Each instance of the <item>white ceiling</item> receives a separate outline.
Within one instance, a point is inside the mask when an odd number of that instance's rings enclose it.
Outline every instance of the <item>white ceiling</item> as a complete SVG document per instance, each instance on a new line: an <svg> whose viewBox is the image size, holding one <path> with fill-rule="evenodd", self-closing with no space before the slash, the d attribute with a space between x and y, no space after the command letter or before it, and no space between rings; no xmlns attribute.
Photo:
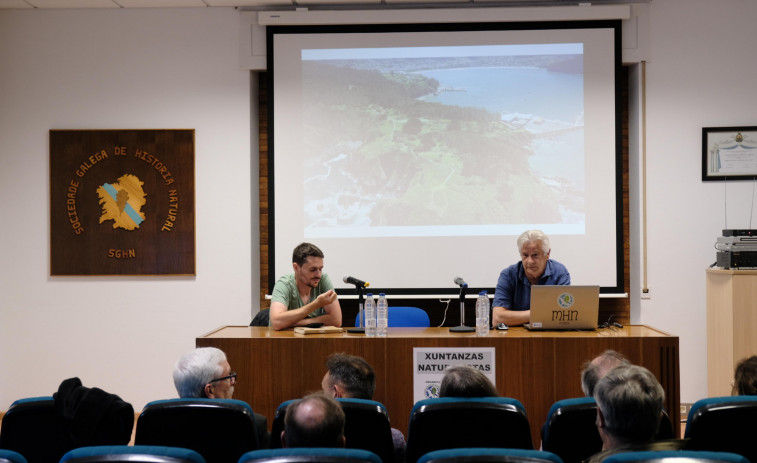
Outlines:
<svg viewBox="0 0 757 463"><path fill-rule="evenodd" d="M576 5L580 3L598 4L647 3L651 0L588 0L584 1L572 0L0 0L0 8L12 9L89 8L144 8L151 7L155 8L176 7L239 7L243 9L251 9L301 5L306 6L353 5L404 4L408 5L427 4L431 3L464 6L472 6L484 4L488 6L538 6L561 5Z"/></svg>

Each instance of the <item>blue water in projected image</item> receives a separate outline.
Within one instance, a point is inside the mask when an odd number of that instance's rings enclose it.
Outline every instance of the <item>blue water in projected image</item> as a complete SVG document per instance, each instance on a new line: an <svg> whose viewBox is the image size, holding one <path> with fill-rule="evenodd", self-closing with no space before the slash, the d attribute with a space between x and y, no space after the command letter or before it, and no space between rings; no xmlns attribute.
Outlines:
<svg viewBox="0 0 757 463"><path fill-rule="evenodd" d="M541 68L523 67L521 68L484 68L439 70L420 72L420 74L437 79L446 87L454 91L445 91L422 98L426 101L434 101L449 105L481 107L499 113L518 113L529 114L547 119L573 123L583 114L583 75L551 72Z"/></svg>
<svg viewBox="0 0 757 463"><path fill-rule="evenodd" d="M386 107L344 91L331 93L325 87L312 92L309 98L334 113L350 108L346 122L325 123L319 119L325 111L314 114L310 127L305 121L305 132L317 133L325 142L308 146L309 157L304 168L304 234L306 238L360 236L425 236L518 234L528 224L544 229L559 226L564 233L583 233L585 224L584 83L583 74L555 72L536 67L468 67L407 72L435 79L439 84L437 91L415 98L419 101L461 108L482 108L493 114L492 122L468 122L465 116L429 113L417 115L422 109L411 105Z"/></svg>
<svg viewBox="0 0 757 463"><path fill-rule="evenodd" d="M531 67L510 68L475 68L425 71L420 74L439 80L448 91L425 97L421 100L438 102L447 105L480 107L503 115L503 119L515 125L523 124L527 130L537 133L561 126L583 126L583 75L551 72L544 69ZM546 177L565 174L583 185L584 177L584 164L575 160L584 156L583 131L571 131L555 136L536 138L532 144L536 156L530 157L529 162L535 172ZM545 122L535 123L524 123L533 120Z"/></svg>

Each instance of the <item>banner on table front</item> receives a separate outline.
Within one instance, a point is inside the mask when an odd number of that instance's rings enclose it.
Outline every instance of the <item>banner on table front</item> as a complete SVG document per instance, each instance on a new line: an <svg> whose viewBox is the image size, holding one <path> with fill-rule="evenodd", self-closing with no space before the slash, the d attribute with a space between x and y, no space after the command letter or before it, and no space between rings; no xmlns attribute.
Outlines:
<svg viewBox="0 0 757 463"><path fill-rule="evenodd" d="M495 348L491 347L479 348L441 348L421 347L413 349L413 364L414 372L413 377L414 383L413 392L414 402L424 399L438 397L440 384L446 368L458 365L467 365L482 371L496 387L495 376Z"/></svg>

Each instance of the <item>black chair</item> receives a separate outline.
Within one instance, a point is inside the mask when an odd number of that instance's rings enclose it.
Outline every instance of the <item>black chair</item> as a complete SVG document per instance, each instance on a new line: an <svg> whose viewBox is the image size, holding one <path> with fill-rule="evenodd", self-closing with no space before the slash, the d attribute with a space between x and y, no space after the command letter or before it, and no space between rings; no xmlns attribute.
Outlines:
<svg viewBox="0 0 757 463"><path fill-rule="evenodd" d="M345 435L347 448L368 450L378 455L384 463L395 463L395 456L389 416L385 406L378 401L350 398L337 398L345 414Z"/></svg>
<svg viewBox="0 0 757 463"><path fill-rule="evenodd" d="M464 448L462 449L452 449L432 451L422 456L417 463L564 463L558 456L549 452L536 450L489 448Z"/></svg>
<svg viewBox="0 0 757 463"><path fill-rule="evenodd" d="M337 399L345 413L345 428L346 448L367 450L378 455L384 463L395 463L395 456L390 423L387 409L379 402L370 400L346 398ZM284 429L284 418L287 406L295 400L288 400L279 405L274 416L271 435L271 449L281 448L280 434Z"/></svg>
<svg viewBox="0 0 757 463"><path fill-rule="evenodd" d="M422 455L435 450L458 448L508 448L533 449L530 428L525 410L520 402L511 398L495 397L485 398L442 398L421 400L415 404L411 413L409 424L406 459L407 463L415 463Z"/></svg>
<svg viewBox="0 0 757 463"><path fill-rule="evenodd" d="M284 430L284 420L287 406L298 399L292 399L281 403L277 408L275 412L271 427L270 449L277 449L282 448L281 434Z"/></svg>
<svg viewBox="0 0 757 463"><path fill-rule="evenodd" d="M258 449L253 411L249 405L243 401L231 399L170 399L151 402L145 406L137 421L135 444L178 447L191 449L203 456L207 463L235 463L246 452Z"/></svg>
<svg viewBox="0 0 757 463"><path fill-rule="evenodd" d="M376 455L369 451L358 449L334 448L278 448L280 449L260 450L246 453L239 459L238 463L352 463L381 463L381 459Z"/></svg>
<svg viewBox="0 0 757 463"><path fill-rule="evenodd" d="M548 412L547 419L543 428L542 449L556 454L566 463L578 463L601 451L602 443L596 424L597 407L594 399L589 397L564 399L554 403ZM664 410L655 440L662 440L673 439L675 436L669 416Z"/></svg>
<svg viewBox="0 0 757 463"><path fill-rule="evenodd" d="M676 451L671 450L666 451L646 451L618 453L610 456L602 460L602 463L749 463L749 460L740 455L732 453L722 452L693 451L683 450Z"/></svg>
<svg viewBox="0 0 757 463"><path fill-rule="evenodd" d="M757 423L757 396L728 396L708 398L698 401L693 405L689 413L684 437L689 440L686 448L692 450L703 450L717 452L730 452L742 455L752 462L757 462L757 441L754 430Z"/></svg>
<svg viewBox="0 0 757 463"><path fill-rule="evenodd" d="M566 463L579 463L602 450L602 441L596 426L597 408L595 400L589 397L566 399L555 402L549 410L543 432L542 449L556 454Z"/></svg>
<svg viewBox="0 0 757 463"><path fill-rule="evenodd" d="M0 449L0 463L28 463L26 459L22 455L15 451L9 450Z"/></svg>
<svg viewBox="0 0 757 463"><path fill-rule="evenodd" d="M198 453L190 449L160 446L145 446L137 445L133 446L123 445L116 446L97 446L81 447L68 452L61 458L60 463L206 463L203 457Z"/></svg>
<svg viewBox="0 0 757 463"><path fill-rule="evenodd" d="M667 412L663 410L661 419L656 436L655 435L655 440L661 440L674 439L676 436L673 426L672 422Z"/></svg>
<svg viewBox="0 0 757 463"><path fill-rule="evenodd" d="M61 457L68 451L76 447L76 444L67 431L67 424L65 419L56 412L53 397L48 396L22 399L15 401L4 415L0 432L0 448L17 452L25 457L28 463L58 463Z"/></svg>
<svg viewBox="0 0 757 463"><path fill-rule="evenodd" d="M16 451L21 454L31 463L57 463L66 452L77 447L96 445L115 445L128 444L131 438L134 420L133 407L116 395L105 392L101 389L84 387L79 379L74 377L64 380L53 397L38 397L19 400L13 403L4 417L0 434L0 448Z"/></svg>
<svg viewBox="0 0 757 463"><path fill-rule="evenodd" d="M249 326L257 326L268 327L269 325L270 313L270 309L261 309L253 318Z"/></svg>

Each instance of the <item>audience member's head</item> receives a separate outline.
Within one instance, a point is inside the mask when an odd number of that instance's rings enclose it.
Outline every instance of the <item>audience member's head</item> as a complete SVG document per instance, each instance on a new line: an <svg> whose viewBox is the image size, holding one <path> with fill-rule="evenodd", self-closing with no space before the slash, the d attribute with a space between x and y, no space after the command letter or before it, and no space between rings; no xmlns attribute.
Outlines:
<svg viewBox="0 0 757 463"><path fill-rule="evenodd" d="M594 389L598 381L614 368L623 365L629 365L630 363L625 356L618 352L613 350L606 350L585 365L581 373L581 383L582 389L586 397L592 397L594 393Z"/></svg>
<svg viewBox="0 0 757 463"><path fill-rule="evenodd" d="M345 415L339 403L334 399L318 391L290 404L287 408L284 420L284 430L281 436L282 446L287 447L344 447L345 439L344 435Z"/></svg>
<svg viewBox="0 0 757 463"><path fill-rule="evenodd" d="M752 356L739 362L735 370L734 384L733 389L733 395L757 395L757 356Z"/></svg>
<svg viewBox="0 0 757 463"><path fill-rule="evenodd" d="M612 449L624 446L652 442L659 427L663 409L664 397L664 390L652 373L644 367L633 365L622 365L609 371L596 385L594 395L598 407L597 416L597 426L604 445L604 449Z"/></svg>
<svg viewBox="0 0 757 463"><path fill-rule="evenodd" d="M236 381L236 373L232 372L224 352L214 347L206 347L195 349L183 355L175 364L173 374L174 383L180 398L223 398L228 399L232 398Z"/></svg>
<svg viewBox="0 0 757 463"><path fill-rule="evenodd" d="M354 398L372 400L375 389L375 372L371 365L361 357L336 352L328 357L326 363L327 371L322 381L322 388L324 393L334 398Z"/></svg>
<svg viewBox="0 0 757 463"><path fill-rule="evenodd" d="M498 397L497 390L485 374L479 370L472 367L461 365L446 368L442 379L439 396L442 397Z"/></svg>

